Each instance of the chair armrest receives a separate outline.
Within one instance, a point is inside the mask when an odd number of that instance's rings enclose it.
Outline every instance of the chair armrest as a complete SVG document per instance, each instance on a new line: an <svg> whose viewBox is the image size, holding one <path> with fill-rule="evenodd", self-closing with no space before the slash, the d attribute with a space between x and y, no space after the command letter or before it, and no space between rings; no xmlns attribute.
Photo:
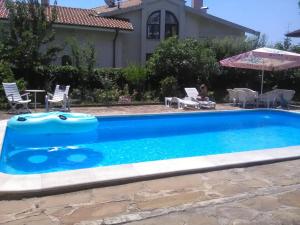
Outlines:
<svg viewBox="0 0 300 225"><path fill-rule="evenodd" d="M52 99L54 95L51 93L47 92L46 96L51 99Z"/></svg>
<svg viewBox="0 0 300 225"><path fill-rule="evenodd" d="M24 93L26 94L22 94L21 97L26 96L26 100L29 100L29 97L30 93Z"/></svg>

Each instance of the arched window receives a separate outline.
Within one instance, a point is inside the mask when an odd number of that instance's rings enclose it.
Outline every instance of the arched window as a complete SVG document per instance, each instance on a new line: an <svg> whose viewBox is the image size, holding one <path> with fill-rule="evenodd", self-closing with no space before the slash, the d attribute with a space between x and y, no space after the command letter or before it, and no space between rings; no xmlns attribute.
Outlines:
<svg viewBox="0 0 300 225"><path fill-rule="evenodd" d="M64 55L63 57L62 55L61 64L63 66L72 65L72 58L68 55Z"/></svg>
<svg viewBox="0 0 300 225"><path fill-rule="evenodd" d="M147 24L147 38L150 39L160 39L160 27L161 15L160 11L155 11L148 17Z"/></svg>
<svg viewBox="0 0 300 225"><path fill-rule="evenodd" d="M165 22L165 38L168 38L173 36L178 35L179 27L178 21L174 14L168 11L166 11Z"/></svg>

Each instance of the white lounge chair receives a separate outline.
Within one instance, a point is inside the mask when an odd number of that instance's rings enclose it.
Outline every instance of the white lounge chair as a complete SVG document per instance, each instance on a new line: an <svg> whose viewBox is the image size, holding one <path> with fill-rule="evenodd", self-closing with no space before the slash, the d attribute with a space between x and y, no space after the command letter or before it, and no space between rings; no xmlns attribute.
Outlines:
<svg viewBox="0 0 300 225"><path fill-rule="evenodd" d="M165 105L166 107L170 107L172 102L172 98L174 97L165 97Z"/></svg>
<svg viewBox="0 0 300 225"><path fill-rule="evenodd" d="M17 107L18 105L22 105L23 106L22 108L26 110L24 111L30 113L28 106L28 105L31 101L29 98L29 93L28 93L21 95L17 86L16 83L2 83L3 85L4 91L8 100L11 110L8 112L15 113L19 113L20 111ZM26 96L26 97L25 101L22 97L23 97Z"/></svg>
<svg viewBox="0 0 300 225"><path fill-rule="evenodd" d="M198 90L195 88L185 88L185 91L188 97L191 101L196 101L200 104L200 108L213 109L217 108L216 107L216 103L212 101L199 101L198 98L200 97L199 94Z"/></svg>
<svg viewBox="0 0 300 225"><path fill-rule="evenodd" d="M55 94L47 93L47 95L45 97L45 101L46 109L47 113L50 109L52 109L54 105L61 105L61 107L60 111L70 111L69 99L68 95L70 87L71 86L67 86L57 85L56 86L54 93Z"/></svg>
<svg viewBox="0 0 300 225"><path fill-rule="evenodd" d="M188 99L182 99L175 97L174 96L171 100L170 104L168 105L177 104L177 108L179 109L190 108L200 109L200 106L198 102L196 101L195 101Z"/></svg>

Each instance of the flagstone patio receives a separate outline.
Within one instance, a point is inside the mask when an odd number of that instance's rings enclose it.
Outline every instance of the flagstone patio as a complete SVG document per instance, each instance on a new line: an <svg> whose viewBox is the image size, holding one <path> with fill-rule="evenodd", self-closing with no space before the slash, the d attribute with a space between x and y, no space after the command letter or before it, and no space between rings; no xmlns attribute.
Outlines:
<svg viewBox="0 0 300 225"><path fill-rule="evenodd" d="M70 193L29 199L6 201L0 201L0 224L12 225L27 224L79 224L84 225L109 224L154 225L160 224L189 225L203 224L208 225L226 225L230 224L239 225L253 224L262 225L295 225L300 224L300 160L286 162L246 168L241 168L205 173L201 173L140 182L110 187L97 188Z"/></svg>
<svg viewBox="0 0 300 225"><path fill-rule="evenodd" d="M91 107L72 107L71 110L72 112L85 113L96 115L116 115L133 114L154 113L183 112L196 111L192 109L190 109L182 110L174 108L165 107L164 105L139 105L137 106L113 106ZM216 108L218 110L227 110L240 109L227 104L218 104ZM1 112L0 110L0 120L9 119L12 115L7 113L7 112L2 110ZM36 112L44 112L44 108L39 108ZM207 110L200 110L203 111L209 111ZM33 113L36 111L32 110Z"/></svg>

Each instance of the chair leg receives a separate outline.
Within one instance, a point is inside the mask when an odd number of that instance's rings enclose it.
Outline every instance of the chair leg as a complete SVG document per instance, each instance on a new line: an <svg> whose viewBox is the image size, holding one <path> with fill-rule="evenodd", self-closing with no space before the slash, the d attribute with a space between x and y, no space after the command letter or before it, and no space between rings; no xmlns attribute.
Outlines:
<svg viewBox="0 0 300 225"><path fill-rule="evenodd" d="M70 107L70 102L68 97L67 102L68 113L69 112L71 112Z"/></svg>
<svg viewBox="0 0 300 225"><path fill-rule="evenodd" d="M17 104L15 103L9 102L10 108L11 108L8 112L8 113L13 114L19 114L19 110L17 108Z"/></svg>
<svg viewBox="0 0 300 225"><path fill-rule="evenodd" d="M49 112L49 106L48 95L46 95L45 98L45 112Z"/></svg>
<svg viewBox="0 0 300 225"><path fill-rule="evenodd" d="M28 106L29 103L25 103L23 106L27 113L31 113L31 112Z"/></svg>
<svg viewBox="0 0 300 225"><path fill-rule="evenodd" d="M67 98L65 93L64 95L62 105L62 111L66 112L67 110Z"/></svg>

